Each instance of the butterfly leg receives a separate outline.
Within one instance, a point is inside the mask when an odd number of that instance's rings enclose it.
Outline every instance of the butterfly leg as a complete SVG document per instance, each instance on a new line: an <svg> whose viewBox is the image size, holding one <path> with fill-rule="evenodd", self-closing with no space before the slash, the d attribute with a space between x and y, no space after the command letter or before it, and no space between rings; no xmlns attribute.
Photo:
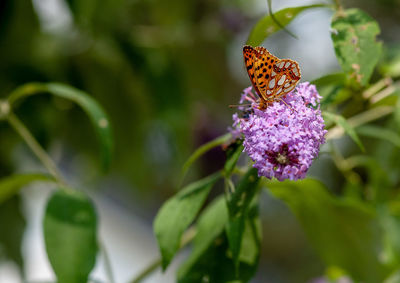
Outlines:
<svg viewBox="0 0 400 283"><path fill-rule="evenodd" d="M299 113L294 109L285 101L281 98L278 99L281 101L293 111L291 112L294 112Z"/></svg>

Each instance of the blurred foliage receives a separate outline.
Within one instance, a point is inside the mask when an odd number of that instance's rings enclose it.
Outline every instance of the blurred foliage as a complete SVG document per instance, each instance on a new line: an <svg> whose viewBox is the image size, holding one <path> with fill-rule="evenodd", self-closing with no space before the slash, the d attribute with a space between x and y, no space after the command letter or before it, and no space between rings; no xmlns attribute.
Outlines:
<svg viewBox="0 0 400 283"><path fill-rule="evenodd" d="M342 200L336 199L327 193L326 187L321 183L312 179L307 179L302 181L292 182L275 182L267 184L272 194L286 202L299 219L310 240L326 263L335 266L343 267L351 274L356 281L369 282L381 282L388 274L386 269L379 259L383 249L382 242L382 232L373 209L367 205L349 200Z"/></svg>
<svg viewBox="0 0 400 283"><path fill-rule="evenodd" d="M95 264L98 244L97 237L97 218L93 204L86 195L81 192L65 188L61 188L50 197L47 205L43 224L44 236L47 254L50 262L57 277L59 283L88 282L88 277Z"/></svg>
<svg viewBox="0 0 400 283"><path fill-rule="evenodd" d="M220 174L214 174L210 176L189 185L180 191L178 195L170 199L165 203L154 221L154 231L161 249L162 259L162 267L164 271L170 263L175 254L180 249L182 234L193 221L206 199L211 189L220 176Z"/></svg>
<svg viewBox="0 0 400 283"><path fill-rule="evenodd" d="M326 4L286 8L277 12L273 19L257 0L211 1L71 0L61 1L49 12L43 1L3 0L0 5L0 101L21 85L32 82L48 88L40 91L48 95L26 98L13 105L13 111L51 155L61 143L63 152L56 160L70 180L104 190L150 220L157 206L176 189L182 165L195 147L210 142L193 154L184 167L184 173L193 165L187 182L201 177L200 181L191 183L165 203L158 214L154 227L161 249L163 268L167 266L182 245L186 230L198 215L192 253L178 270L178 282L196 282L206 279L210 282L247 281L253 278L259 264L268 267L260 271L261 283L267 273L272 282L302 282L323 274L335 280L343 275L365 282L378 282L395 279L400 265L400 162L400 101L399 97L400 51L398 28L399 4L394 0L345 1L345 7L335 7L331 29L332 44L341 67L341 71L324 74L314 81L323 97L322 108L327 119L329 146L325 148L334 169L315 161L313 174L324 182L309 179L295 183L260 182L252 170L242 178L242 168L237 164L242 147L239 143L228 147L228 162L219 146L230 137L222 135L231 123L229 105L236 101L243 86L234 75L226 53L238 42L260 44L273 33L288 25L309 8L320 8ZM48 204L44 225L47 253L60 282L84 281L93 267L97 250L95 210L85 194L72 196L61 190L54 194ZM0 259L11 259L23 268L21 245L25 224L18 192L22 185L47 177L40 175L11 175L36 166L25 166L31 156L24 151L20 139L7 124L0 120L0 228ZM94 127L101 139L105 162L110 160L111 144L110 131L102 129L100 121L105 115L99 104L103 106L113 130L115 149L109 172L99 177L100 167ZM268 197L269 213L278 215L280 208L285 216L270 220L264 230L270 232L262 241L259 212L262 202L258 185L265 185L274 198ZM221 193L222 187L211 188L222 174L225 181L225 198L219 197L209 203L205 198ZM290 217L282 203L286 204L297 218L298 223ZM322 174L334 175L335 181L329 184ZM80 250L82 254L71 253L71 246ZM202 178L222 168L221 173ZM85 264L81 274L73 273ZM89 114L92 125L80 107ZM360 9L346 9L354 5ZM286 230L276 232L283 225Z"/></svg>
<svg viewBox="0 0 400 283"><path fill-rule="evenodd" d="M68 1L66 19L60 23L58 28L47 24L39 3L20 0L6 0L3 5L2 13L7 14L2 20L0 69L3 75L0 79L2 97L20 84L32 81L57 81L67 83L90 93L102 104L111 117L116 140L115 153L112 171L121 174L143 193L149 192L148 188L158 188L162 194L172 188L173 180L186 156L202 140L211 138L225 130L226 122L209 126L205 120L211 121L218 116L205 106L211 99L232 102L231 95L237 88L229 74L220 67L226 65L225 46L233 35L225 26L229 23L232 30L241 27L241 22L228 22L237 19L234 15L225 14L231 11L240 15L239 0L227 7L222 3L196 1L192 2L172 1L167 4L138 1ZM89 124L80 122L83 118L81 111L71 104L57 99L45 98L39 100L28 100L21 105L19 112L28 126L44 145L51 146L52 136L71 146L73 152L91 153L93 161L97 161L92 145L94 140ZM9 166L11 160L4 157L2 161L4 167ZM3 133L2 143L9 141L8 132ZM194 136L199 136L199 141L193 142ZM38 119L29 119L39 113ZM209 64L202 64L205 57ZM226 106L225 114L230 113Z"/></svg>
<svg viewBox="0 0 400 283"><path fill-rule="evenodd" d="M24 263L21 248L26 223L21 211L21 200L19 196L15 196L4 203L0 205L0 227L2 227L0 235L0 260L5 259L10 259L16 263L19 267L21 272L23 272Z"/></svg>
<svg viewBox="0 0 400 283"><path fill-rule="evenodd" d="M276 13L268 15L261 19L257 23L253 28L246 43L252 46L257 46L261 44L268 37L274 33L280 30L290 23L290 22L296 18L296 16L305 10L314 8L318 8L326 6L322 4L314 4L316 5L303 6L283 9Z"/></svg>

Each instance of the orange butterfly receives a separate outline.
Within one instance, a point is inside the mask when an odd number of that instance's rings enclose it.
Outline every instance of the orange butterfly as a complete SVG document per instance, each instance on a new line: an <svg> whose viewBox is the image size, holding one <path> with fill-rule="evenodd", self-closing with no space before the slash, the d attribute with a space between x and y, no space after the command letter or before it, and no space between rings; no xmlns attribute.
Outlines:
<svg viewBox="0 0 400 283"><path fill-rule="evenodd" d="M247 45L243 47L243 55L248 74L254 88L260 98L259 109L266 109L267 106L274 101L281 100L281 96L285 95L294 89L301 77L300 69L297 62L289 59L280 59L271 54L268 50L263 47L252 47Z"/></svg>

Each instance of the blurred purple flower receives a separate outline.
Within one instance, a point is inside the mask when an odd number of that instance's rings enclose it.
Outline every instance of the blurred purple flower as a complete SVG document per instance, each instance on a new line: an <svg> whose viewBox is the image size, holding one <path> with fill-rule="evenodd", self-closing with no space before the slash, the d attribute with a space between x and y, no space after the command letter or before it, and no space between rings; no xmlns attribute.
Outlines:
<svg viewBox="0 0 400 283"><path fill-rule="evenodd" d="M311 165L313 159L317 157L321 144L325 143L324 135L328 132L324 129L324 122L319 107L320 97L315 86L306 82L298 85L295 90L285 96L284 100L290 107L286 105L281 101L274 102L264 110L258 109L258 104L256 100L256 96L251 92L251 87L245 89L240 102L241 103L248 101L252 106L240 106L241 115L235 113L233 116L233 127L231 130L234 138L244 136L244 150L254 162L254 167L258 169L258 175L266 177L270 179L274 177L281 181L286 179L295 180L301 179L305 177L307 171Z"/></svg>

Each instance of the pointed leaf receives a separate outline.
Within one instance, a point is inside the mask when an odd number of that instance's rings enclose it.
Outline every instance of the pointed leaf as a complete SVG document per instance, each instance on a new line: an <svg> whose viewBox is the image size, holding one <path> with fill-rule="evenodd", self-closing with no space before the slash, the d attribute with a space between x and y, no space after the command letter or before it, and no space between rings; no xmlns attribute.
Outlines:
<svg viewBox="0 0 400 283"><path fill-rule="evenodd" d="M18 88L9 95L9 104L14 105L17 100L32 95L47 92L53 95L61 97L72 101L79 105L86 113L89 117L95 129L100 141L103 165L103 169L107 169L110 164L113 150L113 140L111 131L109 118L99 103L87 93L67 85L56 83L43 84L39 83L29 83Z"/></svg>
<svg viewBox="0 0 400 283"><path fill-rule="evenodd" d="M363 87L368 83L374 69L379 60L382 49L382 44L376 41L376 37L380 32L379 26L376 21L363 11L357 9L339 10L334 16L331 25L332 31L331 35L336 55L341 66L344 72L348 74L350 79Z"/></svg>
<svg viewBox="0 0 400 283"><path fill-rule="evenodd" d="M13 196L6 201L0 204L0 225L1 229L0 236L0 260L5 258L13 261L19 266L21 273L24 269L24 259L22 255L22 250L23 238L25 230L26 223L24 215L21 210L22 210L22 202L20 196Z"/></svg>
<svg viewBox="0 0 400 283"><path fill-rule="evenodd" d="M203 278L208 277L210 282L247 282L254 274L257 269L260 249L261 233L261 227L257 205L251 206L247 217L240 256L241 263L238 272L231 272L234 267L234 263L225 237L223 231L228 221L228 211L225 199L220 196L210 204L200 217L196 227L197 233L193 243L193 250L189 257L181 266L178 271L178 282L202 282ZM218 254L216 250L221 252Z"/></svg>
<svg viewBox="0 0 400 283"><path fill-rule="evenodd" d="M354 167L365 167L367 173L366 176L366 183L368 184L367 188L362 189L367 190L366 192L371 200L375 202L386 202L392 198L393 193L391 192L393 185L389 176L389 171L383 167L376 159L370 156L366 155L353 155L347 159L350 164Z"/></svg>
<svg viewBox="0 0 400 283"><path fill-rule="evenodd" d="M57 83L51 83L46 85L49 92L53 94L73 101L79 105L88 115L91 120L94 127L100 140L102 156L103 166L106 170L109 167L111 160L113 148L113 142L109 119L107 115L103 109L97 101L93 99L90 95L82 91L69 86Z"/></svg>
<svg viewBox="0 0 400 283"><path fill-rule="evenodd" d="M400 135L394 131L389 129L371 125L366 125L356 128L356 132L360 135L385 140L400 148Z"/></svg>
<svg viewBox="0 0 400 283"><path fill-rule="evenodd" d="M380 73L384 76L386 77L390 77L394 78L400 76L400 48L397 46L388 46L384 53L385 54L385 58L383 62L379 64Z"/></svg>
<svg viewBox="0 0 400 283"><path fill-rule="evenodd" d="M336 114L330 113L325 111L323 114L324 118L333 122L339 126L343 128L343 129L350 137L359 147L364 153L365 149L354 128L348 123L344 117Z"/></svg>
<svg viewBox="0 0 400 283"><path fill-rule="evenodd" d="M162 258L162 267L165 270L180 247L181 238L183 233L192 222L203 204L208 194L212 187L221 175L217 173L191 184L187 186L175 196L166 201L159 211L153 225L154 232L158 242Z"/></svg>
<svg viewBox="0 0 400 283"><path fill-rule="evenodd" d="M239 258L242 241L243 237L243 233L245 229L245 221L247 217L249 206L257 191L258 184L259 180L258 176L257 169L251 168L242 179L232 194L228 196L228 201L229 221L226 230L230 249L232 253L235 264L239 264Z"/></svg>
<svg viewBox="0 0 400 283"><path fill-rule="evenodd" d="M226 237L223 232L213 242L187 273L178 275L178 283L210 282L220 283L224 282L229 283L249 282L254 275L257 269L257 264L250 265L244 262L240 264L238 272L234 272L235 266L230 253Z"/></svg>
<svg viewBox="0 0 400 283"><path fill-rule="evenodd" d="M272 194L286 203L297 217L312 244L327 265L336 266L346 271L358 282L380 282L389 274L381 261L381 255L383 250L382 237L382 231L374 211L369 207L361 203L352 201L350 199L342 200L337 199L327 192L327 188L319 181L311 179L307 179L299 181L271 182L266 185Z"/></svg>
<svg viewBox="0 0 400 283"><path fill-rule="evenodd" d="M397 270L384 280L383 283L400 283L400 270Z"/></svg>
<svg viewBox="0 0 400 283"><path fill-rule="evenodd" d="M243 237L240 250L239 259L240 262L243 262L248 264L257 266L259 258L261 246L262 236L262 232L261 221L259 215L258 197L257 201L252 203L251 207L249 209L245 223L245 228L243 233Z"/></svg>
<svg viewBox="0 0 400 283"><path fill-rule="evenodd" d="M189 257L181 266L178 271L178 278L182 278L186 276L190 270L200 258L207 250L211 246L214 241L223 231L228 220L228 212L225 199L223 197L219 197L210 204L204 211L199 218L197 222L196 229L197 232L193 242L194 247Z"/></svg>
<svg viewBox="0 0 400 283"><path fill-rule="evenodd" d="M319 93L323 98L321 102L322 106L328 105L333 103L336 104L341 102L351 96L351 92L345 88L346 78L346 73L333 73L316 79L311 82L312 84L316 85Z"/></svg>
<svg viewBox="0 0 400 283"><path fill-rule="evenodd" d="M396 124L398 130L399 128L400 130L400 95L397 96L397 101L394 111L394 120Z"/></svg>
<svg viewBox="0 0 400 283"><path fill-rule="evenodd" d="M383 205L378 208L378 215L384 231L384 236L385 252L383 257L385 260L385 262L389 264L395 268L398 268L400 261L400 219L399 215L397 215L391 212L388 206Z"/></svg>
<svg viewBox="0 0 400 283"><path fill-rule="evenodd" d="M57 277L59 283L74 283L87 282L88 276L95 264L98 248L96 236L97 226L97 220L95 210L92 203L84 193L66 188L61 188L54 193L49 200L46 208L43 226L44 226L44 235L47 254L50 262Z"/></svg>
<svg viewBox="0 0 400 283"><path fill-rule="evenodd" d="M10 176L6 177L0 180L0 204L8 199L14 195L23 187L33 182L38 181L54 181L54 178L48 175L42 174L17 174Z"/></svg>
<svg viewBox="0 0 400 283"><path fill-rule="evenodd" d="M343 84L345 83L346 77L344 73L332 73L318 78L312 81L311 80L311 84L315 84L318 89L328 85L336 84Z"/></svg>
<svg viewBox="0 0 400 283"><path fill-rule="evenodd" d="M275 21L273 19L270 15L265 16L258 21L251 31L248 39L247 44L254 46L258 46L268 37L272 34L278 31L287 25L300 13L305 10L309 9L323 7L328 6L324 4L314 4L316 5L300 6L301 7L286 8L274 13L275 18L281 25L281 26Z"/></svg>

